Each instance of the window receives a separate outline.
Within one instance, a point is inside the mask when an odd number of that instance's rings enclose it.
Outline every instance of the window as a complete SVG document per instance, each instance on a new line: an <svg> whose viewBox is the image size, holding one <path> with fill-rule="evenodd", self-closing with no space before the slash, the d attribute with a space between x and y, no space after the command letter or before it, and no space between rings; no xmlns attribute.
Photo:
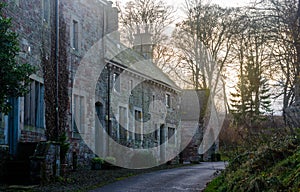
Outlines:
<svg viewBox="0 0 300 192"><path fill-rule="evenodd" d="M2 126L3 124L3 115L0 111L0 129L4 127Z"/></svg>
<svg viewBox="0 0 300 192"><path fill-rule="evenodd" d="M96 114L96 118L100 119L99 120L98 122L100 123L102 127L106 126L104 124L105 116L104 109L104 105L100 102L96 102L95 107ZM100 125L97 126L100 127Z"/></svg>
<svg viewBox="0 0 300 192"><path fill-rule="evenodd" d="M127 108L125 107L121 107L120 105L119 110L119 138L123 140L127 139L128 132L127 129Z"/></svg>
<svg viewBox="0 0 300 192"><path fill-rule="evenodd" d="M113 86L115 91L120 92L120 74L116 73L114 73L113 76Z"/></svg>
<svg viewBox="0 0 300 192"><path fill-rule="evenodd" d="M175 128L168 127L168 143L171 144L175 144Z"/></svg>
<svg viewBox="0 0 300 192"><path fill-rule="evenodd" d="M74 20L73 19L72 28L72 46L74 50L79 50L79 26L78 21Z"/></svg>
<svg viewBox="0 0 300 192"><path fill-rule="evenodd" d="M160 134L160 142L158 143L163 144L165 141L165 130L164 125L165 124L161 125L159 130L160 132L159 136Z"/></svg>
<svg viewBox="0 0 300 192"><path fill-rule="evenodd" d="M83 132L84 128L84 96L74 95L74 104L73 121L73 131L76 133L80 132L81 133Z"/></svg>
<svg viewBox="0 0 300 192"><path fill-rule="evenodd" d="M155 95L152 95L152 105L154 111L155 105Z"/></svg>
<svg viewBox="0 0 300 192"><path fill-rule="evenodd" d="M154 133L154 140L157 141L158 141L159 137L159 129L156 129ZM155 128L157 128L157 124L155 124Z"/></svg>
<svg viewBox="0 0 300 192"><path fill-rule="evenodd" d="M45 22L49 23L50 17L50 0L43 0L43 18L44 22Z"/></svg>
<svg viewBox="0 0 300 192"><path fill-rule="evenodd" d="M44 128L45 126L45 114L44 95L44 85L41 83L37 81L33 81L30 86L30 91L24 98L24 124L28 126L31 126L39 128Z"/></svg>
<svg viewBox="0 0 300 192"><path fill-rule="evenodd" d="M135 110L134 113L134 117L135 123L134 121L135 133L135 140L140 141L142 140L142 136L141 138L142 134L142 112L139 110Z"/></svg>
<svg viewBox="0 0 300 192"><path fill-rule="evenodd" d="M129 86L128 89L130 95L133 89L133 80L130 80L129 82Z"/></svg>
<svg viewBox="0 0 300 192"><path fill-rule="evenodd" d="M171 98L170 94L166 94L165 97L165 102L167 107L170 108L171 106Z"/></svg>

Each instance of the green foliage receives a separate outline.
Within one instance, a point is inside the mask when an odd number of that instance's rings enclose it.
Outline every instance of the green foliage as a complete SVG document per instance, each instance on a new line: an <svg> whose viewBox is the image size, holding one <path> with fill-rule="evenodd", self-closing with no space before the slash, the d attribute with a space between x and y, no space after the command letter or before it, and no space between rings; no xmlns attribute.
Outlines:
<svg viewBox="0 0 300 192"><path fill-rule="evenodd" d="M0 83L1 87L0 92L0 112L7 114L13 107L6 101L12 97L18 97L22 96L28 92L28 87L30 83L30 79L29 76L34 73L36 69L28 63L22 64L18 63L16 60L19 50L20 52L18 41L18 35L10 30L12 26L11 19L7 18L3 15L3 10L5 7L5 3L0 3L0 48L1 46L0 53Z"/></svg>
<svg viewBox="0 0 300 192"><path fill-rule="evenodd" d="M234 116L236 123L249 128L254 127L263 120L262 115L270 113L271 100L270 87L267 80L270 79L269 62L266 52L268 51L269 43L264 31L264 20L256 20L255 17L243 17L248 13L242 13L241 19L240 32L234 35L235 42L233 52L236 57L235 61L238 65L238 76L239 80L235 88L235 91L231 93L231 103L232 109L231 111ZM258 12L256 16L259 16Z"/></svg>
<svg viewBox="0 0 300 192"><path fill-rule="evenodd" d="M288 136L283 139L277 139L267 145L263 145L256 150L245 152L237 156L231 160L226 170L217 178L209 184L206 191L263 191L297 191L300 186L300 149L299 145L300 143L299 136Z"/></svg>
<svg viewBox="0 0 300 192"><path fill-rule="evenodd" d="M104 163L104 159L103 159L99 157L95 157L91 159L91 163L98 163L103 164Z"/></svg>

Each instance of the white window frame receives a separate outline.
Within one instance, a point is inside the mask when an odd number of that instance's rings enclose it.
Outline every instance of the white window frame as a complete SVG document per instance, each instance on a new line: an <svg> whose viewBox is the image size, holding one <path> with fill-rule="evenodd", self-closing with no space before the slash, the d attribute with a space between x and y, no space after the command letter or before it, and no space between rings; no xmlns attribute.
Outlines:
<svg viewBox="0 0 300 192"><path fill-rule="evenodd" d="M118 110L118 127L117 138L120 139L121 130L120 125L120 121L121 115L120 108L122 108L126 109L126 113L125 116L126 114L125 120L126 118L126 123L124 128L126 131L125 130L126 136L126 140L130 139L129 138L128 126L129 122L128 113L128 107L125 105L119 105Z"/></svg>
<svg viewBox="0 0 300 192"><path fill-rule="evenodd" d="M142 135L143 131L143 112L142 108L136 107L134 107L133 112L133 137L134 141L136 139L135 136L136 131L136 127L135 120L136 122L135 117L135 111L137 111L141 112L141 125L140 123L141 129L141 134L140 132L141 136L141 143L143 140L143 133Z"/></svg>
<svg viewBox="0 0 300 192"><path fill-rule="evenodd" d="M165 94L165 104L167 108L171 108L172 104L171 94L168 92Z"/></svg>
<svg viewBox="0 0 300 192"><path fill-rule="evenodd" d="M80 133L80 134L84 133L85 129L85 116L86 110L85 112L86 99L84 95L74 93L73 96L72 101L73 101L72 123L72 132L75 133ZM79 98L79 104L80 106L79 111L80 111L78 115L76 109L76 97ZM79 115L80 122L79 124L81 125L77 125L77 130L75 130L75 122L77 117L75 116ZM76 132L77 131L79 132Z"/></svg>
<svg viewBox="0 0 300 192"><path fill-rule="evenodd" d="M169 145L173 145L176 146L177 140L177 133L176 128L172 126L168 126L167 129L167 136L168 140L167 140ZM172 135L169 139L169 131L171 128L174 132L173 136ZM174 139L173 143L171 143L169 142L171 137L175 137L174 138Z"/></svg>
<svg viewBox="0 0 300 192"><path fill-rule="evenodd" d="M115 92L120 93L121 91L121 76L120 78L121 74L117 72L113 72L112 76L113 75L112 79L113 81L113 85L112 85L114 89ZM119 85L117 86L114 85L117 83L119 83Z"/></svg>
<svg viewBox="0 0 300 192"><path fill-rule="evenodd" d="M70 28L70 45L72 49L72 52L76 54L79 54L81 51L81 47L82 31L82 26L80 20L80 19L75 16L73 16L71 17ZM74 42L74 23L76 22L78 27L77 36L77 48L75 47Z"/></svg>
<svg viewBox="0 0 300 192"><path fill-rule="evenodd" d="M42 18L44 23L49 24L50 24L50 19L51 11L50 6L51 8L51 4L50 1L52 0L42 0L42 7L43 9L42 14L43 14ZM46 12L47 10L47 14L46 16ZM19 3L19 0L15 0L18 1ZM47 6L46 4L47 2Z"/></svg>

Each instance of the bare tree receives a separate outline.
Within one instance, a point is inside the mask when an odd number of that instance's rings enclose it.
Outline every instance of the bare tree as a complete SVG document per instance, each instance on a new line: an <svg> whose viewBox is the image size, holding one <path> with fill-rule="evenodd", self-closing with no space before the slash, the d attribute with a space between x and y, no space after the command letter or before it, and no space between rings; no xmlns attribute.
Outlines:
<svg viewBox="0 0 300 192"><path fill-rule="evenodd" d="M221 8L220 6L206 4L198 0L194 0L190 1L186 1L185 11L186 19L180 23L177 24L177 27L173 34L173 44L176 46L180 53L179 63L181 61L181 67L187 69L188 73L184 72L192 78L185 80L196 89L205 88L216 89L213 85L216 85L215 81L219 81L220 76L225 64L228 60L229 53L232 45L231 44L232 30L235 24L234 15L234 9ZM219 72L215 78L213 78L213 73L217 68ZM181 77L184 74L180 73Z"/></svg>
<svg viewBox="0 0 300 192"><path fill-rule="evenodd" d="M255 9L260 11L264 13L264 18L267 18L268 22L269 35L272 39L274 44L273 55L272 54L274 64L280 69L280 75L273 76L278 81L278 85L281 90L277 96L279 97L283 96L283 112L294 102L295 98L295 86L297 81L297 77L300 72L300 5L300 1L294 0L262 0L257 3Z"/></svg>
<svg viewBox="0 0 300 192"><path fill-rule="evenodd" d="M270 68L270 62L272 49L272 43L268 35L265 35L265 21L257 18L261 18L260 12L252 12L248 9L244 9L239 13L241 14L239 19L240 23L239 27L237 28L238 32L234 34L233 41L232 55L236 56L234 57L233 61L238 64L238 76L239 80L236 87L236 91L232 95L232 112L236 118L237 122L250 128L256 125L261 119L262 114L270 111L271 98L270 97L270 87L267 80L270 78L270 73L274 72Z"/></svg>
<svg viewBox="0 0 300 192"><path fill-rule="evenodd" d="M121 7L119 3L117 5L120 11L120 15L121 35L125 41L129 46L133 46L134 39L134 35L140 31L146 28L151 35L152 41L154 45L159 44L168 38L165 32L166 28L174 22L173 15L174 11L173 7L166 5L163 1L159 0L132 0L126 3L125 7Z"/></svg>

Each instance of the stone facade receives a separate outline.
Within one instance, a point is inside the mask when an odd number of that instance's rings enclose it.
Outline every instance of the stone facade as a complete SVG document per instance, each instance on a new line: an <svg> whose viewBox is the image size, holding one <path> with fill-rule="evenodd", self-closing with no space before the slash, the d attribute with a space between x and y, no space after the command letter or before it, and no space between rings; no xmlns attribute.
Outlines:
<svg viewBox="0 0 300 192"><path fill-rule="evenodd" d="M32 183L38 184L39 183L45 184L51 182L56 176L60 175L60 164L59 166L60 158L60 147L57 143L45 142L40 142L37 146L35 152L31 158L30 159L30 174Z"/></svg>
<svg viewBox="0 0 300 192"><path fill-rule="evenodd" d="M37 67L38 72L30 77L33 81L32 87L36 84L43 85L43 75L41 63L41 52L42 42L50 43L50 33L51 29L49 24L50 14L48 20L43 20L43 1L38 0L28 1L13 1L3 0L7 5L5 11L5 15L12 18L13 28L12 28L19 36L20 51L18 61L23 63L27 62ZM36 126L36 125L32 117L30 120L25 119L29 113L35 113L32 111L25 111L25 107L26 103L24 98L18 98L18 105L14 106L17 112L11 113L10 116L14 116L15 119L19 119L19 122L16 122L15 125L10 124L8 118L3 117L0 120L1 125L0 128L0 137L3 137L2 131L7 139L0 139L0 144L11 145L7 138L10 137L8 130L12 127L16 129L14 133L15 139L21 142L33 142L45 140L45 125ZM52 5L52 0L49 4L49 10ZM32 97L29 93L27 98ZM17 151L15 150L10 152L13 153Z"/></svg>
<svg viewBox="0 0 300 192"><path fill-rule="evenodd" d="M99 114L99 119L105 131L109 132L109 135L117 142L124 146L135 149L141 148L144 149L148 149L159 146L161 144L161 140L166 141L168 140L168 129L172 129L176 130L180 126L179 101L179 92L160 83L148 79L142 74L138 75L120 68L116 65L109 70L105 69L100 77L101 80L98 83L96 93L99 97L96 102L101 103L102 109L105 113ZM113 82L110 83L110 88L107 87L108 74L110 74L110 78L113 78L113 74L122 72L119 80L120 84L119 92L115 90ZM136 124L135 120L137 112L140 112L142 116L142 130L140 133L136 128ZM166 106L166 94L170 94L171 106ZM100 155L103 156L108 156L110 155L108 151L104 149ZM110 123L108 124L107 118L109 112ZM108 94L111 95L109 105L108 102ZM161 135L162 131L166 131L165 135ZM126 111L126 113L122 114L122 109ZM156 154L158 158L161 158L160 154ZM122 115L127 118L122 120ZM107 107L111 107L108 113ZM119 121L125 121L123 123Z"/></svg>
<svg viewBox="0 0 300 192"><path fill-rule="evenodd" d="M67 63L68 73L68 105L66 130L70 147L67 157L68 164L72 167L89 165L91 158L95 156L95 152L102 157L111 155L109 145L103 135L106 131L113 140L124 146L134 149L138 148L149 149L164 143L173 135L180 134L176 131L180 124L179 106L180 102L179 95L180 91L175 84L152 63L119 42L118 27L118 14L117 9L113 7L111 2L104 0L59 0L60 42L59 46L63 46L64 55L60 55L60 59ZM46 141L45 131L47 130L45 121L44 84L43 60L53 62L53 39L55 16L55 1L49 0L4 0L8 4L5 15L13 18L13 30L17 32L19 36L21 50L18 58L20 62L27 62L38 67L37 73L31 76L33 81L29 95L16 100L15 111L7 117L1 116L0 123L0 144L9 146L11 153L16 153L16 147L18 142L35 142ZM8 122L10 118L15 120L13 126ZM13 127L14 132L8 132L9 126ZM133 133L138 130L136 126L140 126L138 133ZM125 110L127 115L121 118L124 112ZM116 89L116 81L120 82L118 86ZM158 156L164 153L159 152Z"/></svg>

